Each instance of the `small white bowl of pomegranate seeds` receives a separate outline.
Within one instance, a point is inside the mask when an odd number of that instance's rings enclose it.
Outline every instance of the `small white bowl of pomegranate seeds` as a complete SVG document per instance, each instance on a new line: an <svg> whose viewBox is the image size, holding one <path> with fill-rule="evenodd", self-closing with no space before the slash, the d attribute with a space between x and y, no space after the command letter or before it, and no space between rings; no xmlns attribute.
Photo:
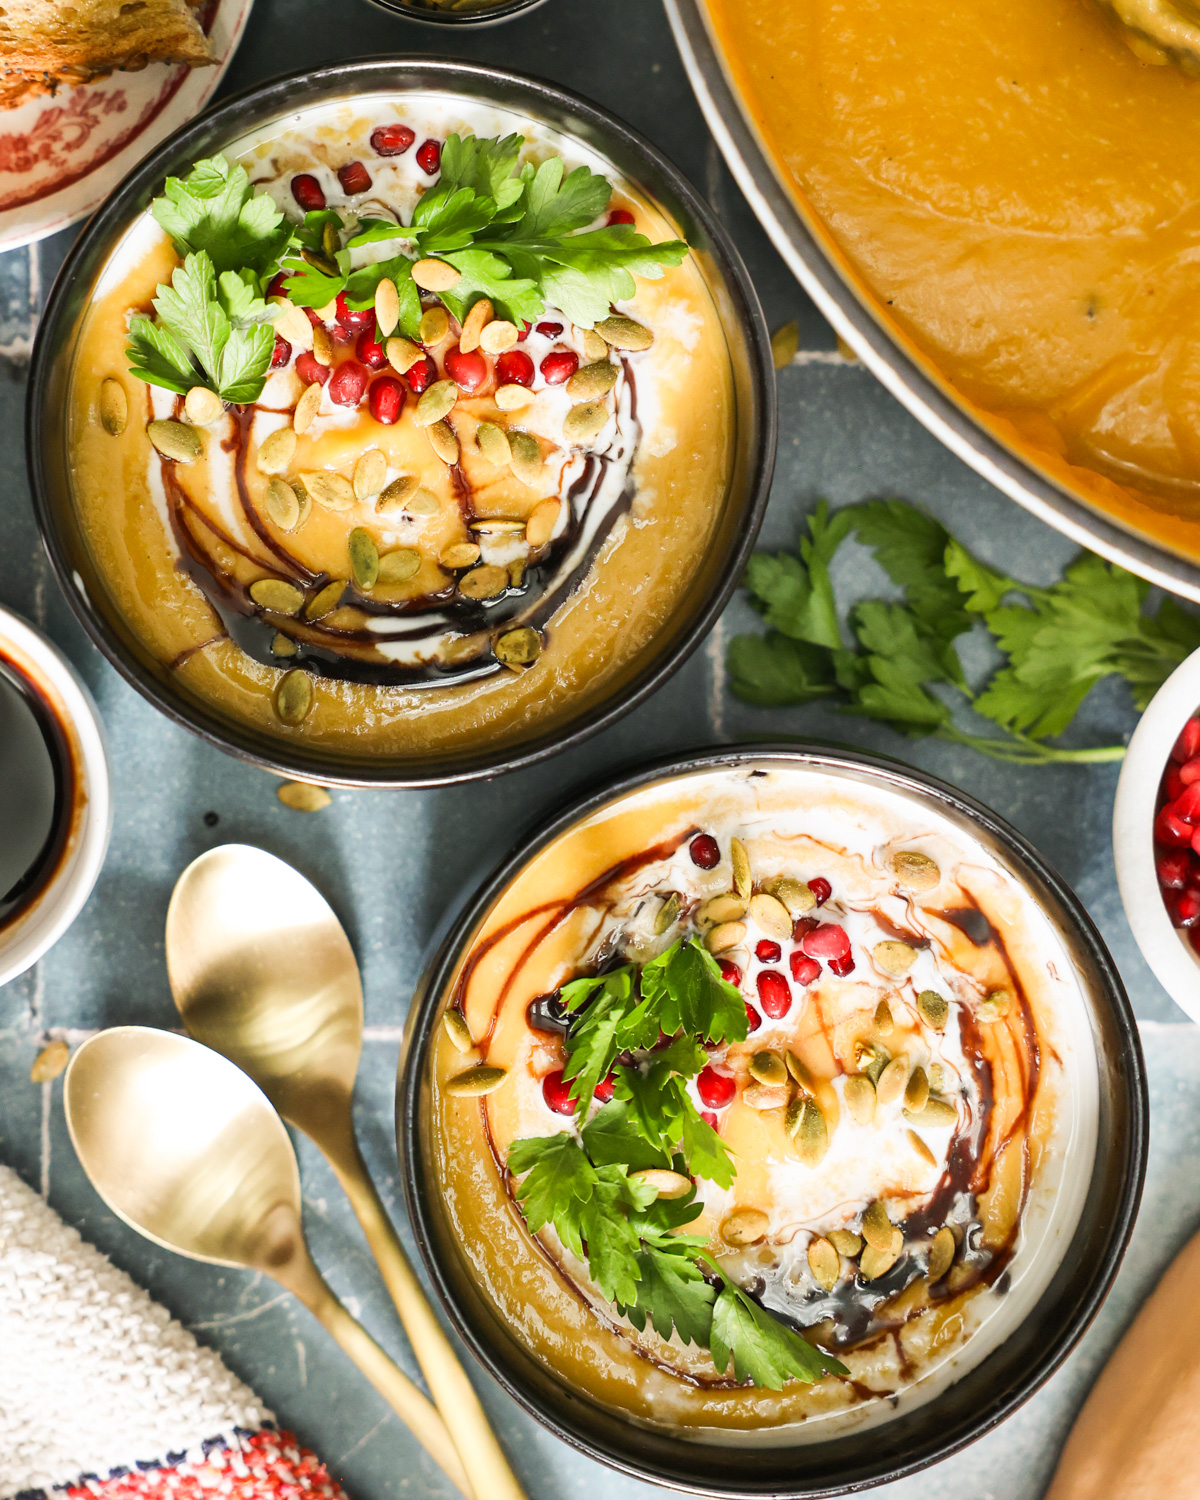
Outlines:
<svg viewBox="0 0 1200 1500"><path fill-rule="evenodd" d="M1200 1021L1200 651L1186 660L1155 695L1130 741L1116 792L1113 831L1114 857L1121 898L1135 939L1153 972L1177 1004L1195 1020Z"/></svg>

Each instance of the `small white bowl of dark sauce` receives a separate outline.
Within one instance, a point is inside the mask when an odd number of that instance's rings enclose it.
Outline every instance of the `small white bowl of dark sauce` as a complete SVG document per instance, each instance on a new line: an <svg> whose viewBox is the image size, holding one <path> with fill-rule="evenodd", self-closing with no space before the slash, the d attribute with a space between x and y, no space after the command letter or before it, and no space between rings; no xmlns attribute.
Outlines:
<svg viewBox="0 0 1200 1500"><path fill-rule="evenodd" d="M72 667L49 641L20 617L0 606L0 986L27 970L62 936L78 915L100 874L113 822L104 734L95 703Z"/></svg>

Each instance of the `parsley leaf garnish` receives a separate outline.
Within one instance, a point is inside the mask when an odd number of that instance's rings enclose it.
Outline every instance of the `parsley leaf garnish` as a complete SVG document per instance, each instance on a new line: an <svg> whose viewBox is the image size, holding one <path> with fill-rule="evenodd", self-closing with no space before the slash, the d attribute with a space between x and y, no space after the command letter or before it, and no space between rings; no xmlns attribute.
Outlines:
<svg viewBox="0 0 1200 1500"><path fill-rule="evenodd" d="M723 979L716 961L700 942L693 938L687 942L679 941L641 969L641 990L660 1030L670 1037L681 1031L714 1042L741 1042L748 1035L748 1019L744 1002L737 988Z"/></svg>
<svg viewBox="0 0 1200 1500"><path fill-rule="evenodd" d="M726 1372L732 1358L736 1380L751 1380L762 1389L781 1390L788 1378L814 1382L827 1373L848 1373L843 1365L768 1313L732 1282L727 1282L713 1305L710 1345L714 1363L722 1373Z"/></svg>
<svg viewBox="0 0 1200 1500"><path fill-rule="evenodd" d="M151 212L182 254L206 251L216 272L248 270L263 272L279 253L292 231L269 194L254 194L246 170L219 156L197 163L186 179L166 178L162 195L151 202Z"/></svg>

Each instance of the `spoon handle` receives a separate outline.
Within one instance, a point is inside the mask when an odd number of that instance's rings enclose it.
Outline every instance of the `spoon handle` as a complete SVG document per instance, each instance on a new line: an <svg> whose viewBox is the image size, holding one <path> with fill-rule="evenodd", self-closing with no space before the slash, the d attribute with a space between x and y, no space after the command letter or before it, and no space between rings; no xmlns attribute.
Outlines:
<svg viewBox="0 0 1200 1500"><path fill-rule="evenodd" d="M355 1142L342 1158L329 1157L364 1231L434 1399L445 1418L476 1495L481 1500L528 1500L493 1432L478 1397L419 1284Z"/></svg>

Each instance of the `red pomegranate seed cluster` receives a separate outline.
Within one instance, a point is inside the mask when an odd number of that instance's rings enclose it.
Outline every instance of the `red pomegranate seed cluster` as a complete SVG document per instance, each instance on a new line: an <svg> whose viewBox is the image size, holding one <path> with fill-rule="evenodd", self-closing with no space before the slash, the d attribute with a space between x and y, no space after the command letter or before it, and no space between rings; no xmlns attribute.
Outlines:
<svg viewBox="0 0 1200 1500"><path fill-rule="evenodd" d="M1160 785L1154 827L1156 870L1165 905L1174 925L1187 931L1192 946L1200 953L1200 716L1192 716L1184 726L1173 748Z"/></svg>

